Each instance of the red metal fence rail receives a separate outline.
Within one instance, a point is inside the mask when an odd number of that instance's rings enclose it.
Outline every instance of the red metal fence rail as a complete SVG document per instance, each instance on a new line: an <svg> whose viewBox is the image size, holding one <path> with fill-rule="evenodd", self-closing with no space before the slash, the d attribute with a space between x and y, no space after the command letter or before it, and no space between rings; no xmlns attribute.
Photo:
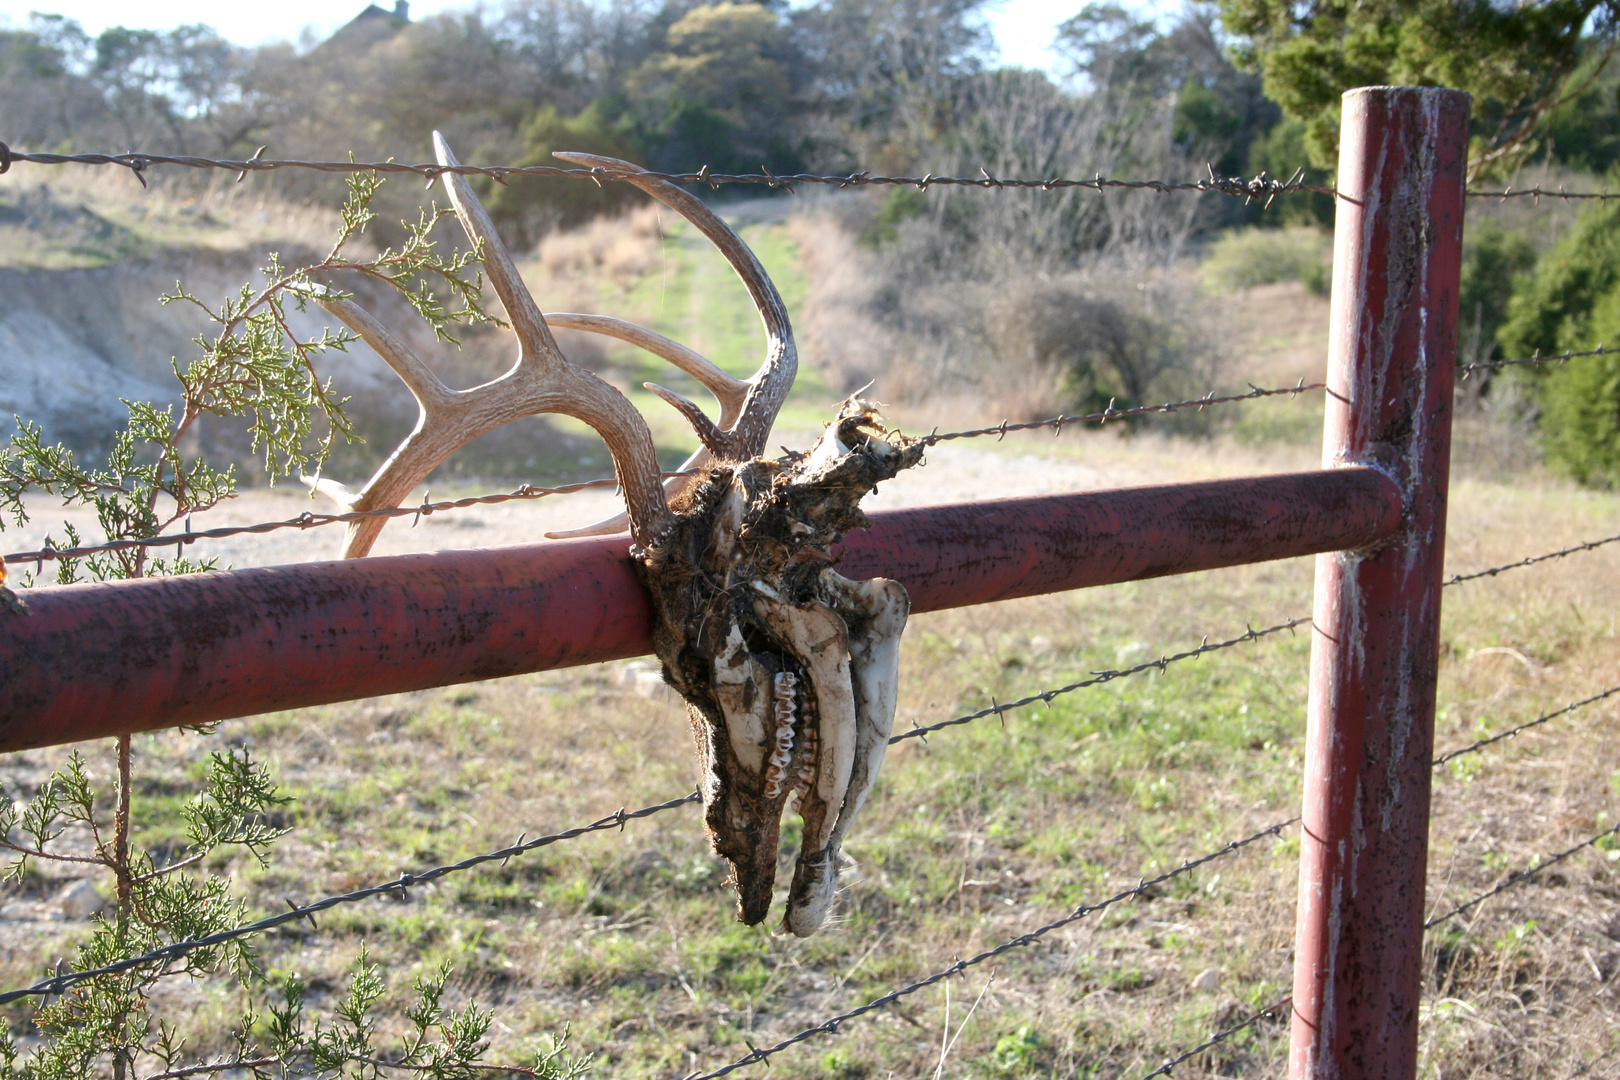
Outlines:
<svg viewBox="0 0 1620 1080"><path fill-rule="evenodd" d="M0 752L640 655L650 651L651 610L619 536L30 590L31 617L0 618ZM850 534L843 550L844 574L891 576L906 585L917 612L1362 546L1389 535L1399 523L1400 497L1390 480L1371 469L1339 470L874 512L872 529Z"/></svg>
<svg viewBox="0 0 1620 1080"><path fill-rule="evenodd" d="M842 552L845 574L899 578L917 612L1321 552L1318 565L1306 770L1291 1061L1294 1078L1412 1078L1415 1074L1434 705L1468 111L1467 95L1432 89L1370 88L1346 94L1343 118L1324 471L875 513L873 529L851 535ZM620 537L31 590L32 615L0 619L0 750L11 750L637 655L648 652L649 609Z"/></svg>

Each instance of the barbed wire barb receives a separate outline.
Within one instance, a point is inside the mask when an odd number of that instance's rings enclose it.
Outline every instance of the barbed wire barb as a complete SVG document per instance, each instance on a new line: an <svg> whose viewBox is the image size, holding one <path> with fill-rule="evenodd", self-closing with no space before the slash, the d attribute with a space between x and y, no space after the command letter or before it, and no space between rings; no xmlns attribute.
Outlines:
<svg viewBox="0 0 1620 1080"><path fill-rule="evenodd" d="M1496 576L1507 571L1532 566L1544 562L1594 550L1620 541L1620 534L1617 534L1538 555L1526 557L1516 561L1465 574L1457 574L1444 581L1443 585L1448 587L1483 578Z"/></svg>

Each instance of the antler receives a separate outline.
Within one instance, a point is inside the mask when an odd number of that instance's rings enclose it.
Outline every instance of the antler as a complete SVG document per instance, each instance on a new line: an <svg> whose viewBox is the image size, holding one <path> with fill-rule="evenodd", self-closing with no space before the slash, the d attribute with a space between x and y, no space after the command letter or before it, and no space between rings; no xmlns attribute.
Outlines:
<svg viewBox="0 0 1620 1080"><path fill-rule="evenodd" d="M548 318L561 327L608 335L644 348L693 376L722 402L718 426L688 399L651 383L646 386L678 408L695 428L704 447L687 462L690 468L711 458L741 460L758 455L796 373L797 360L785 307L764 270L735 232L698 200L666 182L636 175L642 170L626 162L583 155L557 155L617 173L682 214L715 242L742 278L760 310L768 338L767 357L759 372L747 383L737 380L692 350L644 328L603 316L573 314L543 315L525 286L485 211L463 176L443 174L450 200L471 241L482 244L486 274L506 310L520 347L515 365L498 379L461 392L447 387L413 352L359 305L325 294L315 298L378 353L409 387L420 408L416 427L358 493L331 479L305 480L349 509L362 511L397 506L444 458L475 437L522 416L550 412L572 416L590 425L608 443L628 513L581 532L619 532L627 520L635 543L646 549L672 522L666 499L684 486L680 477L664 491L650 434L643 418L613 386L567 361L551 333ZM344 559L365 556L388 519L379 517L351 522L341 554ZM441 166L458 164L441 134L434 132L435 153Z"/></svg>

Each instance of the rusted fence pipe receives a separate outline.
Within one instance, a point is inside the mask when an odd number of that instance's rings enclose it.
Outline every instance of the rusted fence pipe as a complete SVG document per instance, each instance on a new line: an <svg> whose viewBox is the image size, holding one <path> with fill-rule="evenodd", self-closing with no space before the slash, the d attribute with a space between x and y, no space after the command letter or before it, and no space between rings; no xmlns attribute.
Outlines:
<svg viewBox="0 0 1620 1080"><path fill-rule="evenodd" d="M627 556L622 536L36 589L26 594L34 614L0 620L0 750L14 750L636 656L650 651L650 607ZM1396 529L1401 504L1393 484L1372 469L1336 470L874 512L872 528L848 535L841 570L852 577L890 576L904 583L918 612L1368 545Z"/></svg>
<svg viewBox="0 0 1620 1080"><path fill-rule="evenodd" d="M1324 460L1380 469L1401 487L1405 509L1400 530L1374 551L1335 553L1318 557L1305 772L1290 1075L1296 1080L1410 1080L1416 1076L1431 766L1470 98L1452 90L1383 87L1350 91L1343 96Z"/></svg>

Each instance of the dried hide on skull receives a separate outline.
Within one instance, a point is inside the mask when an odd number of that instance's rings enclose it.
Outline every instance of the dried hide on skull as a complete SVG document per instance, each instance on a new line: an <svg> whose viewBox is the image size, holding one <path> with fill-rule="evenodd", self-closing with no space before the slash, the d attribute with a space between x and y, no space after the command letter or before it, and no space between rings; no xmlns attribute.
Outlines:
<svg viewBox="0 0 1620 1080"><path fill-rule="evenodd" d="M447 388L412 351L348 298L327 290L318 299L390 364L416 396L421 412L416 428L358 493L327 479L309 482L351 510L395 507L449 454L476 436L521 416L554 411L581 419L604 436L626 499L627 514L562 536L631 532L633 558L657 610L654 644L667 680L687 702L699 758L706 824L715 848L733 867L742 921L755 925L768 915L776 876L781 816L792 798L805 823L783 923L793 934L807 937L825 924L836 890L842 844L877 778L896 710L900 638L910 606L904 588L890 580L852 581L837 573L830 551L849 529L867 525L859 501L879 483L921 460L923 444L888 430L871 404L851 397L811 451L767 460L761 453L796 372L797 359L786 309L768 275L734 231L694 196L623 161L576 154L556 155L630 182L685 216L727 256L760 312L767 339L766 359L751 380L738 380L688 348L638 326L597 314L541 313L464 178L444 174L451 201L471 240L484 244L484 268L519 340L519 358L505 376L463 392ZM611 336L646 349L691 375L721 403L717 422L678 393L645 384L688 418L703 444L680 475L663 482L647 424L617 389L565 359L550 326ZM386 518L367 518L350 525L342 556L367 555ZM457 163L437 132L434 145L441 165Z"/></svg>
<svg viewBox="0 0 1620 1080"><path fill-rule="evenodd" d="M759 923L768 913L775 879L780 817L794 795L805 826L784 920L789 931L807 937L824 923L833 897L842 842L878 775L896 706L900 636L910 607L904 588L890 580L850 581L832 567L828 550L847 530L867 524L858 502L873 487L920 460L922 444L888 433L870 406L852 398L810 453L715 467L676 510L677 522L668 539L654 546L641 565L659 614L654 639L668 681L686 699L702 768L706 822L716 849L733 865L743 922Z"/></svg>

